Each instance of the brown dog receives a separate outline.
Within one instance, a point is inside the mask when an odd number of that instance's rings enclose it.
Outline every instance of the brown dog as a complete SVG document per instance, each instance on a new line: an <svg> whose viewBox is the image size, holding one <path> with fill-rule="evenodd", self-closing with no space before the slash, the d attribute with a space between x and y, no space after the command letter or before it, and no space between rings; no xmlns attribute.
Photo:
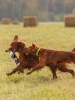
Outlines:
<svg viewBox="0 0 75 100"><path fill-rule="evenodd" d="M7 73L8 76L13 74L18 71L20 74L20 72L23 73L23 70L26 69L30 69L35 66L36 66L37 63L38 65L39 59L38 61L38 57L30 55L28 55L25 53L26 47L25 43L21 42L18 41L18 36L15 36L13 41L10 45L10 46L9 50L15 53L16 52L20 53L19 54L19 65L9 73Z"/></svg>
<svg viewBox="0 0 75 100"><path fill-rule="evenodd" d="M33 45L29 47L27 51L28 54L30 55L34 55L39 57L39 64L38 64L29 72L26 74L30 74L36 70L40 68L43 68L45 66L49 66L50 67L53 74L53 79L56 79L57 78L56 71L58 69L63 72L68 72L72 74L73 77L74 75L74 71L70 69L66 68L66 63L71 63L71 62L75 63L75 53L71 52L61 51L50 50L41 48L41 49L36 46L37 45L31 44Z"/></svg>

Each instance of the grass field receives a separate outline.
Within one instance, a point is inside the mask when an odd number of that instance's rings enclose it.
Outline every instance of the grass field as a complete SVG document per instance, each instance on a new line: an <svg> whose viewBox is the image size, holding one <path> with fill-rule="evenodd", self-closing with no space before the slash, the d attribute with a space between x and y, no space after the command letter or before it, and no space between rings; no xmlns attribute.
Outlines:
<svg viewBox="0 0 75 100"><path fill-rule="evenodd" d="M22 24L20 25L0 25L0 100L75 100L75 76L74 78L68 73L64 73L57 71L57 73L58 79L54 80L52 80L52 74L50 70L46 67L41 70L42 71L35 72L28 76L27 74L26 76L27 69L23 74L19 74L15 73L14 75L10 76L6 76L6 74L16 67L16 65L12 59L10 58L9 53L6 53L5 50L9 48L10 43L13 41L13 37L18 34L20 41L26 42L26 45L29 46L33 43L40 47L45 48L57 50L62 50L71 51L75 46L75 27L73 28L66 28L64 27L64 23L41 23L37 26L39 27L30 28L30 27L25 28L24 29ZM73 64L67 64L67 67L69 67L75 70L75 65Z"/></svg>

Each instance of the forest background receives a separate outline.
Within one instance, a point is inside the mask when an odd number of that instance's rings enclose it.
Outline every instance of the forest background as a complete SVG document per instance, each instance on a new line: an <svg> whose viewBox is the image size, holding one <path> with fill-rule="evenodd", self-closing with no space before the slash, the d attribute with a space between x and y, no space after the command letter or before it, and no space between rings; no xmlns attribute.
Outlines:
<svg viewBox="0 0 75 100"><path fill-rule="evenodd" d="M3 18L11 18L13 20L17 20L21 21L23 20L23 16L36 16L38 20L39 21L43 22L56 21L54 22L62 21L64 20L64 16L71 14L71 15L75 15L75 0L0 0L0 20Z"/></svg>

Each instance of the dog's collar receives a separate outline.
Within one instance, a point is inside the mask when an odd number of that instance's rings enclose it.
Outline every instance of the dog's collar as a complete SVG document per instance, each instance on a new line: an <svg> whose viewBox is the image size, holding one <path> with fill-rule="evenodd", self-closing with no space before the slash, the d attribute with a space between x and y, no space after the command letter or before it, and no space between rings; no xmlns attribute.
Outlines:
<svg viewBox="0 0 75 100"><path fill-rule="evenodd" d="M41 49L39 47L38 50L36 52L36 56L38 56L39 52Z"/></svg>

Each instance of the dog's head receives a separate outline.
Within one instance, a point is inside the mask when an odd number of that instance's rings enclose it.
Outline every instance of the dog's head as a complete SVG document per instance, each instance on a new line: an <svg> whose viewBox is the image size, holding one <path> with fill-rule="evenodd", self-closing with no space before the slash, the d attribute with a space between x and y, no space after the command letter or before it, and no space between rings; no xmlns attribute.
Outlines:
<svg viewBox="0 0 75 100"><path fill-rule="evenodd" d="M14 38L13 42L11 43L9 48L8 51L11 51L15 53L16 52L20 53L23 49L24 51L25 46L26 48L25 43L21 42L19 42L17 34Z"/></svg>
<svg viewBox="0 0 75 100"><path fill-rule="evenodd" d="M39 48L34 44L33 43L31 47L30 45L27 49L27 53L32 55L36 55L37 51L38 53Z"/></svg>

